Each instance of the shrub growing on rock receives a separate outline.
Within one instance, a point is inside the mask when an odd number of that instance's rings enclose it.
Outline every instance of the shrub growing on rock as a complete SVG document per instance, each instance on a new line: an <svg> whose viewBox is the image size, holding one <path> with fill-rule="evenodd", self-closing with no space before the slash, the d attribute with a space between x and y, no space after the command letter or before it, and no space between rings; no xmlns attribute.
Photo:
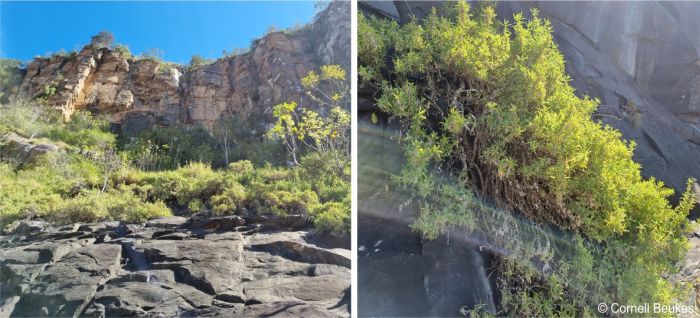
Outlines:
<svg viewBox="0 0 700 318"><path fill-rule="evenodd" d="M599 103L587 97L577 98L564 70L564 61L552 39L550 24L534 11L528 22L518 13L511 23L497 21L492 7L486 6L475 14L466 2L449 3L441 16L435 11L422 22L411 22L402 26L385 20L360 16L358 21L359 72L362 86L377 91L377 106L401 124L406 163L396 181L412 189L421 202L422 210L415 227L430 238L457 226L473 230L479 209L472 203L475 195L487 197L495 205L521 215L536 223L552 225L585 239L576 255L592 254L591 271L599 273L579 280L566 278L563 269L569 260L565 258L546 273L535 275L528 271L508 269L528 267L527 255L513 256L516 267L502 267L505 283L500 286L504 298L518 296L516 302L502 302L504 314L536 316L584 314L600 301L669 303L678 295L665 277L686 252L687 214L694 203L687 192L678 207L672 207L667 198L674 192L655 179L643 180L639 165L632 160L634 142L623 141L619 132L590 118ZM461 183L460 187L443 186L440 171L451 171ZM519 276L526 271L528 277L539 277L546 289L534 288ZM463 208L436 197L443 196L464 202ZM547 298L556 288L563 288L558 299Z"/></svg>

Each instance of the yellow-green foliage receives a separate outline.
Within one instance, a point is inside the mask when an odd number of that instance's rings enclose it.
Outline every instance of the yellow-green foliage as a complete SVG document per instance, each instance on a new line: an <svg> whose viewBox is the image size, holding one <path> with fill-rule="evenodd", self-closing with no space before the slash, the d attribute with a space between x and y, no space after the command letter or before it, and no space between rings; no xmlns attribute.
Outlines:
<svg viewBox="0 0 700 318"><path fill-rule="evenodd" d="M347 225L350 223L350 216L347 212L348 206L346 203L336 202L328 202L316 206L312 212L315 227L322 231L327 231L333 233L348 233Z"/></svg>
<svg viewBox="0 0 700 318"><path fill-rule="evenodd" d="M330 158L315 154L305 157L303 165L294 169L268 166L256 168L248 161L232 162L227 170L214 170L202 163L194 163L176 170L145 172L130 168L123 169L114 176L112 187L117 188L126 185L150 201L162 201L177 210L185 210L192 214L202 208L210 208L214 214L242 213L247 210L254 213L279 215L296 214L306 215L317 221L317 215L322 215L318 221L319 229L331 231L339 235L349 232L350 200L349 176L345 174L338 176ZM337 205L321 205L335 203Z"/></svg>
<svg viewBox="0 0 700 318"><path fill-rule="evenodd" d="M0 135L7 133L14 133L23 137L32 139L41 138L55 142L59 142L78 149L91 150L112 146L115 142L115 136L108 131L109 123L103 118L96 118L86 111L79 111L73 114L70 121L64 123L60 113L51 108L36 102L17 101L9 104L0 105Z"/></svg>
<svg viewBox="0 0 700 318"><path fill-rule="evenodd" d="M171 211L162 201L146 202L134 194L133 189L123 186L117 189L110 189L105 194L97 190L91 190L81 193L75 197L67 199L62 201L46 216L48 220L58 223L81 222L88 222L107 219L114 220L121 220L135 222L161 216L166 216L171 215Z"/></svg>
<svg viewBox="0 0 700 318"><path fill-rule="evenodd" d="M56 223L83 222L105 220L141 221L157 216L195 213L203 209L210 210L215 214L251 213L283 215L290 214L303 214L316 222L320 230L342 235L349 232L350 199L349 170L346 159L342 159L346 170L338 171L335 157L313 153L306 156L302 165L293 168L266 166L258 167L246 160L230 163L226 169L213 169L210 162L192 162L174 170L140 171L138 163L128 165L131 149L122 152L114 148L115 136L109 132L106 121L94 118L87 112L76 113L70 122L63 122L57 114L34 103L20 103L8 106L0 105L0 134L15 133L30 138L41 138L42 142L62 144L65 151L55 152L40 156L30 163L0 162L0 222L3 227L17 220L29 217L41 217ZM185 143L172 146L183 147L193 144L190 139L181 138ZM185 135L185 130L170 129L163 132L176 131Z"/></svg>
<svg viewBox="0 0 700 318"><path fill-rule="evenodd" d="M275 125L269 130L268 137L280 140L284 143L294 162L298 163L297 153L302 150L318 152L324 155L333 154L340 170L344 169L343 164L350 156L350 138L349 89L345 71L339 65L323 65L319 74L311 70L301 81L302 86L306 89L305 96L316 104L316 108L306 107L299 107L296 101L282 103L274 106L273 115L276 120Z"/></svg>
<svg viewBox="0 0 700 318"><path fill-rule="evenodd" d="M474 218L466 211L445 200L430 199L442 194L471 204L473 197L468 188L487 195L496 205L514 210L534 221L554 225L586 237L586 246L594 256L592 281L587 284L572 283L562 286L570 298L544 302L544 297L537 298L540 309L532 311L510 306L511 314L544 316L570 313L567 301L576 300L575 308L581 310L594 303L591 297L572 297L584 290L626 303L643 302L669 302L674 295L663 275L672 271L687 249L684 236L688 213L693 204L687 191L684 201L674 209L667 199L674 192L655 179L642 179L639 165L632 160L635 143L622 141L620 132L590 119L598 104L596 100L576 97L565 72L564 60L553 41L549 22L540 18L534 9L528 22L518 13L510 24L497 22L493 7L486 6L474 14L465 1L447 4L444 15L432 14L421 22L412 22L402 26L385 20L358 16L358 37L360 85L378 90L377 106L400 121L405 131L403 141L407 162L397 181L412 188L423 201L423 209L415 227L430 238L454 226L472 228ZM439 187L440 181L435 172L438 166L456 167L465 188ZM535 290L529 296L539 297Z"/></svg>
<svg viewBox="0 0 700 318"><path fill-rule="evenodd" d="M37 162L18 170L6 163L0 163L0 221L3 226L16 220L29 216L39 216L59 224L73 222L102 220L107 219L133 221L143 220L157 216L170 215L170 210L160 201L148 202L137 196L132 189L124 187L109 190L105 193L101 193L101 169L95 163L78 155L56 154L43 155Z"/></svg>

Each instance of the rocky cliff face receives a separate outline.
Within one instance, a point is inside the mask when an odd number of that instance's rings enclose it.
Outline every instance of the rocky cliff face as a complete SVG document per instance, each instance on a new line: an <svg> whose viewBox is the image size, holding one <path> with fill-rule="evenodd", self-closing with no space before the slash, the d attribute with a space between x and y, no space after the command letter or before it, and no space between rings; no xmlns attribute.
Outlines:
<svg viewBox="0 0 700 318"><path fill-rule="evenodd" d="M190 218L170 217L155 219L143 224L129 224L117 221L53 227L42 221L23 221L7 236L0 236L0 317L203 317L265 316L330 317L349 316L350 278L350 251L342 248L321 247L312 233L305 231L305 221L296 219L254 220L233 216L213 217L197 214Z"/></svg>
<svg viewBox="0 0 700 318"><path fill-rule="evenodd" d="M235 113L247 114L253 112L260 114L269 114L273 105L284 101L301 98L299 80L309 72L324 64L339 64L349 71L350 57L350 2L337 1L330 4L324 11L320 12L312 23L298 31L271 33L256 41L247 53L219 59L212 63L198 67L170 66L152 59L133 59L116 50L86 46L77 54L66 56L55 55L48 58L38 58L29 63L15 98L30 99L46 95L46 88L55 88L55 94L46 97L50 103L60 109L65 117L69 118L76 110L85 109L98 113L110 115L114 122L122 124L125 129L138 130L155 125L168 125L176 123L201 124L210 127L221 118Z"/></svg>

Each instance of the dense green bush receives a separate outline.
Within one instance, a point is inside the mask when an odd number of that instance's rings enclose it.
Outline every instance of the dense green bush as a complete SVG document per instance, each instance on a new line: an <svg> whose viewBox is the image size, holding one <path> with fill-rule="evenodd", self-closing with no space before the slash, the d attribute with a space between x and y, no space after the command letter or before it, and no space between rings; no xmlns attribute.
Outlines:
<svg viewBox="0 0 700 318"><path fill-rule="evenodd" d="M485 6L474 14L465 2L449 3L439 16L436 11L421 22L413 22L400 26L396 23L360 15L358 25L359 70L361 86L378 92L377 106L402 124L406 164L396 181L414 190L424 207L414 228L432 237L456 227L474 228L474 193L487 197L495 206L516 212L537 223L553 225L586 238L577 256L587 253L593 256L589 281L568 280L558 268L551 271L555 277L544 282L548 289L537 289L521 284L514 290L503 288L504 295L516 294L521 302L528 296L535 302L526 307L503 304L506 315L564 315L585 313L600 299L627 304L649 302L669 303L678 295L664 276L674 270L674 264L682 258L686 250L687 214L694 203L688 191L677 208L672 207L667 198L674 192L655 179L642 180L639 165L631 160L635 142L622 141L620 132L590 118L599 103L587 97L577 98L564 70L564 61L552 39L550 25L534 11L528 22L518 13L510 24L497 22L493 7ZM454 172L462 186L443 186L440 170ZM559 299L548 299L557 286L550 280L560 284L564 291ZM526 266L523 255L514 257L518 267ZM461 206L436 197L441 196L463 202ZM506 280L518 278L503 270Z"/></svg>
<svg viewBox="0 0 700 318"><path fill-rule="evenodd" d="M258 165L269 163L276 165L284 163L286 158L282 144L265 139L262 134L262 130L256 127L257 123L264 122L265 118L254 116L248 117L234 116L218 121L211 133L202 126L192 126L176 125L146 130L134 138L126 136L120 136L118 144L120 149L124 150L130 162L138 168L142 170L152 171L174 169L196 162L210 163L215 167L226 167L228 163L243 160L248 160Z"/></svg>
<svg viewBox="0 0 700 318"><path fill-rule="evenodd" d="M294 164L299 164L298 155L309 152L317 152L328 158L334 158L338 166L338 170L344 170L344 164L350 156L350 115L348 110L350 106L350 90L346 72L338 65L325 65L320 67L320 73L311 70L301 81L306 97L313 102L312 106L301 106L295 101L281 103L273 107L274 125L268 132L268 137L275 140L280 140L285 146Z"/></svg>
<svg viewBox="0 0 700 318"><path fill-rule="evenodd" d="M127 185L149 201L163 201L174 210L192 214L202 208L209 209L215 214L242 213L247 210L254 213L279 215L296 214L306 215L317 221L319 229L333 232L340 235L349 232L350 222L350 195L349 176L336 174L333 161L314 157L319 155L310 155L308 162L318 162L314 168L302 166L294 169L269 166L255 168L250 161L232 162L227 169L215 170L202 163L190 164L175 170L145 172L132 168L126 168L117 173L113 179L112 189ZM328 175L322 171L331 171Z"/></svg>
<svg viewBox="0 0 700 318"><path fill-rule="evenodd" d="M53 142L65 144L77 149L90 150L103 149L115 145L115 136L109 132L109 122L103 118L95 117L85 111L78 111L71 116L71 120L65 123L59 113L48 107L36 102L17 101L9 104L0 105L0 134L13 133L29 139L46 139Z"/></svg>
<svg viewBox="0 0 700 318"><path fill-rule="evenodd" d="M124 150L130 160L137 168L148 171L159 170L176 169L189 163L200 162L212 163L216 156L216 140L201 126L190 127L186 126L171 126L167 127L146 130L140 133L136 138L120 137L120 148Z"/></svg>
<svg viewBox="0 0 700 318"><path fill-rule="evenodd" d="M97 220L111 219L109 220L140 221L160 216L166 216L171 215L171 210L160 201L152 202L145 202L140 198L136 196L131 188L125 187L122 187L103 193L98 190L91 190L85 191L74 197L63 200L52 210L46 216L47 219L56 223L91 222Z"/></svg>
<svg viewBox="0 0 700 318"><path fill-rule="evenodd" d="M333 159L315 154L308 155L307 165L291 168L270 165L284 162L284 146L263 139L260 133L247 129L251 124L227 127L244 129L229 132L233 142L229 159L236 160L250 158L224 165L220 137L201 128L171 127L146 131L136 138L121 138L118 144L106 121L78 111L67 123L56 112L37 103L23 102L0 106L0 137L8 133L14 133L36 142L60 144L62 151L45 154L30 162L19 165L9 162L0 162L0 221L2 228L19 219L39 217L58 223L84 222L102 220L140 221L157 216L176 214L187 215L205 209L217 214L252 213L281 215L303 214L316 221L319 229L341 235L349 232L350 199L349 168L340 173L335 167ZM261 148L253 151L257 144Z"/></svg>

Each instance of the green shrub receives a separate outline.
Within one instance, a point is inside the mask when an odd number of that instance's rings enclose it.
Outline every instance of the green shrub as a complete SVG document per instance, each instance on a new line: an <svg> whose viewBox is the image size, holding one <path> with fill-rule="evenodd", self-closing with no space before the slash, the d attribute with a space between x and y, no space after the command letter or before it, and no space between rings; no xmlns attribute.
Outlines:
<svg viewBox="0 0 700 318"><path fill-rule="evenodd" d="M236 182L232 182L226 185L224 191L220 194L215 195L211 197L212 212L216 215L228 214L232 214L236 212L239 206L241 206L245 203L247 196L245 187Z"/></svg>
<svg viewBox="0 0 700 318"><path fill-rule="evenodd" d="M65 123L59 113L49 107L40 104L36 102L17 101L6 105L0 105L0 134L12 132L29 139L40 138L45 138L52 142L63 143L84 150L95 150L113 146L115 142L115 136L109 132L109 122L103 118L96 118L86 111L78 111L71 116L71 120Z"/></svg>
<svg viewBox="0 0 700 318"><path fill-rule="evenodd" d="M320 230L332 233L338 236L348 234L350 226L350 215L346 212L350 210L349 205L339 202L327 202L327 203L316 206L313 210L312 214L315 227Z"/></svg>
<svg viewBox="0 0 700 318"><path fill-rule="evenodd" d="M213 62L213 60L204 58L199 55L193 55L190 61L187 65L189 69L194 69L204 65L209 64Z"/></svg>
<svg viewBox="0 0 700 318"><path fill-rule="evenodd" d="M229 164L228 169L234 173L244 175L249 173L253 171L254 169L253 163L247 160L240 160L242 161L233 162Z"/></svg>
<svg viewBox="0 0 700 318"><path fill-rule="evenodd" d="M133 193L133 189L125 186L103 193L97 190L89 190L73 198L67 199L58 204L56 208L47 215L48 219L56 223L92 222L106 220L118 220L134 222L141 221L157 217L171 215L170 209L166 207L164 203L160 201L152 202L145 202Z"/></svg>
<svg viewBox="0 0 700 318"><path fill-rule="evenodd" d="M120 137L119 147L126 152L130 161L140 169L149 171L158 170L176 169L187 164L196 162L213 163L216 157L217 141L201 126L190 127L186 126L172 126L142 131L135 139L125 136Z"/></svg>
<svg viewBox="0 0 700 318"><path fill-rule="evenodd" d="M51 213L47 213L47 219L56 223L63 224L77 222L91 222L108 219L109 215L107 197L98 191L93 190L83 194L60 202L55 209L51 210Z"/></svg>
<svg viewBox="0 0 700 318"><path fill-rule="evenodd" d="M158 66L156 70L157 73L161 75L167 75L171 70L176 69L177 69L179 65L175 63L169 62L167 62L160 60Z"/></svg>
<svg viewBox="0 0 700 318"><path fill-rule="evenodd" d="M674 209L667 199L674 192L655 179L642 180L639 165L632 160L635 143L622 141L619 132L590 118L599 103L587 97L577 98L565 72L564 60L552 39L551 26L534 11L528 22L518 13L512 23L497 23L493 8L488 6L475 13L463 2L448 3L443 17L434 12L420 23L412 22L400 26L394 22L359 16L358 60L361 86L376 90L377 106L401 124L406 163L395 181L413 190L421 205L421 213L414 227L430 238L456 227L473 229L479 209L474 197L486 197L498 207L513 211L533 221L582 235L587 242L579 253L593 254L593 270L599 273L587 284L569 279L555 270L554 278L538 273L552 283L545 289L534 289L526 283L511 290L526 307L506 307L506 315L529 316L570 315L573 307L579 316L596 304L597 297L626 304L645 302L671 303L675 297L681 297L664 278L686 252L687 214L693 204L688 198ZM460 186L442 186L444 179L441 171L450 171L460 182ZM562 282L569 282L563 293L554 292ZM524 263L528 258L520 255L514 261Z"/></svg>
<svg viewBox="0 0 700 318"><path fill-rule="evenodd" d="M98 150L114 146L116 140L115 135L109 132L109 122L104 118L95 117L87 111L78 111L73 114L68 122L64 124L54 124L51 129L47 132L46 137L52 140L60 141L84 150Z"/></svg>
<svg viewBox="0 0 700 318"><path fill-rule="evenodd" d="M270 213L276 215L298 214L305 215L310 215L310 211L318 204L318 199L315 193L310 191L297 191L271 190L273 191L258 192L254 198L253 207L264 213Z"/></svg>
<svg viewBox="0 0 700 318"><path fill-rule="evenodd" d="M8 104L0 105L0 134L3 134L12 132L29 139L38 138L47 136L47 132L55 126L60 120L60 116L56 113L51 111L46 107L36 102L17 101Z"/></svg>
<svg viewBox="0 0 700 318"><path fill-rule="evenodd" d="M196 199L190 200L187 204L187 209L192 212L196 212L200 211L203 207L204 205L201 199L197 198Z"/></svg>
<svg viewBox="0 0 700 318"><path fill-rule="evenodd" d="M194 163L181 168L177 170L146 173L139 173L135 176L123 172L118 174L117 182L123 182L127 181L126 177L136 178L136 180L127 180L139 185L139 191L145 194L149 198L153 200L158 200L173 204L180 207L187 207L192 201L199 200L203 202L212 195L220 192L223 187L223 180L218 173L213 170L207 165L199 163Z"/></svg>
<svg viewBox="0 0 700 318"><path fill-rule="evenodd" d="M348 111L350 107L350 89L346 77L346 72L338 65L325 65L320 67L320 74L311 70L301 81L302 87L306 90L304 95L316 104L315 108L298 105L296 101L281 103L273 107L274 125L268 130L267 135L269 139L281 142L285 147L295 165L299 163L298 157L300 153L309 152L317 152L329 159L336 161L337 169L342 171L349 160L350 154L350 115Z"/></svg>
<svg viewBox="0 0 700 318"><path fill-rule="evenodd" d="M107 121L84 111L76 112L68 122L64 122L59 114L48 107L32 102L19 102L0 106L0 134L13 133L29 138L34 142L58 144L63 151L42 155L32 162L19 165L0 162L0 221L3 226L23 218L41 217L57 223L82 222L109 220L141 221L157 216L170 215L172 210L185 214L209 209L215 214L241 213L246 210L256 213L269 213L277 215L302 214L314 218L315 208L323 203L340 202L344 208L328 204L328 212L319 213L319 226L340 233L349 230L349 193L349 167L341 172L335 169L331 159L311 154L304 166L293 168L272 166L284 162L284 151L281 144L267 141L259 134L254 133L253 124L248 123L237 125L235 120L227 127L230 139L235 142L229 158L238 161L225 165L217 135L198 127L176 126L145 131L135 138L120 137L117 143ZM347 215L345 220L338 213Z"/></svg>
<svg viewBox="0 0 700 318"><path fill-rule="evenodd" d="M39 216L46 211L51 210L55 205L61 201L61 196L57 193L53 192L46 183L42 182L42 179L27 178L23 176L18 176L11 165L0 162L0 224L3 228L11 223L15 221L31 215Z"/></svg>

